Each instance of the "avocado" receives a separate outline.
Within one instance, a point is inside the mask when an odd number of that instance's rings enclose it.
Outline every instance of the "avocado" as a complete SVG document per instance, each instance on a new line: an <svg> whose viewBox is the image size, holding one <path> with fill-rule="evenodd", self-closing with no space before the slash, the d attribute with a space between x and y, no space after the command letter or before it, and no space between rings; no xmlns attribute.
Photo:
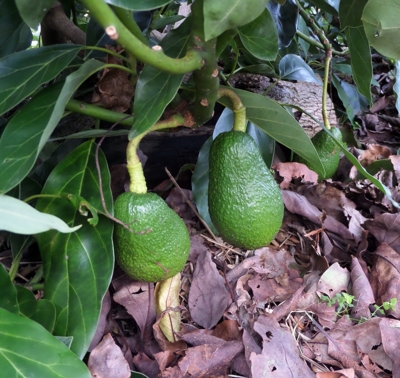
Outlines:
<svg viewBox="0 0 400 378"><path fill-rule="evenodd" d="M137 193L127 192L119 196L115 203L115 217L120 220L131 229L129 230L120 224L116 223L114 235L116 261L129 276L138 281L153 282L164 280L173 276L180 272L186 263L190 249L190 240L187 228L182 219L165 203L163 199L154 193Z"/></svg>
<svg viewBox="0 0 400 378"><path fill-rule="evenodd" d="M209 179L208 198L209 212L213 223L224 240L234 246L249 249L253 249L265 246L271 242L279 230L282 223L284 208L280 189L262 158L259 149L251 136L242 131L230 131L219 134L212 143L210 150L209 163Z"/></svg>
<svg viewBox="0 0 400 378"><path fill-rule="evenodd" d="M339 164L340 156L340 150L339 146L335 143L331 136L324 130L321 130L311 138L311 140L320 158L321 162L325 169L325 174L317 168L314 164L309 162L296 154L295 161L302 163L308 166L311 170L315 171L318 175L318 179L319 181L330 178L336 173ZM338 128L332 127L330 130L333 135L338 141L342 142L342 134Z"/></svg>

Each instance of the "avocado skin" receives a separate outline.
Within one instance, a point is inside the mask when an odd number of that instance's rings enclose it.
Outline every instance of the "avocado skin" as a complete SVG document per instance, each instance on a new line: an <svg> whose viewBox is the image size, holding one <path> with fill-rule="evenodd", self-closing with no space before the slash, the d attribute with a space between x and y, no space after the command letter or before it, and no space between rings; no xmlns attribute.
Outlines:
<svg viewBox="0 0 400 378"><path fill-rule="evenodd" d="M284 208L280 189L264 162L257 146L252 137L241 131L230 131L219 134L213 142L210 149L209 166L209 178L208 201L210 215L213 223L224 240L236 247L248 249L253 249L265 246L271 242L281 226L284 212Z"/></svg>
<svg viewBox="0 0 400 378"><path fill-rule="evenodd" d="M190 239L185 223L164 201L161 197L153 193L142 194L127 192L119 196L116 201L114 211L115 217L130 227L133 232L131 232L118 223L116 224L114 234L115 252L116 260L123 270L136 281L155 282L167 279L177 274L185 266L190 250Z"/></svg>
<svg viewBox="0 0 400 378"><path fill-rule="evenodd" d="M319 181L330 178L336 173L339 164L340 156L340 149L331 137L325 130L321 130L311 138L311 140L316 150L325 169L325 174L316 168L316 166L303 158L297 155L295 161L302 163L308 166L308 168L312 170L318 174L318 179ZM334 137L342 143L342 134L338 128L332 127L330 130Z"/></svg>

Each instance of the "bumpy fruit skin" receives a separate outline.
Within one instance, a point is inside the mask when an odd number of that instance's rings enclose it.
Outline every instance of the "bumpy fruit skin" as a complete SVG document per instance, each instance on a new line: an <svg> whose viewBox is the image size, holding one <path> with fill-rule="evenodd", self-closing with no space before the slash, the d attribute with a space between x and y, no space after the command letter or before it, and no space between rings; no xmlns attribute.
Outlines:
<svg viewBox="0 0 400 378"><path fill-rule="evenodd" d="M153 282L164 280L173 276L180 272L187 260L190 249L190 239L186 226L181 218L157 195L153 193L140 194L128 192L119 196L115 203L115 217L128 225L134 232L130 231L116 223L114 236L116 260L121 267L129 276L138 281Z"/></svg>
<svg viewBox="0 0 400 378"><path fill-rule="evenodd" d="M325 130L321 130L316 134L314 136L311 140L316 149L322 163L325 169L325 174L317 169L315 165L307 161L300 156L296 156L296 161L305 164L312 170L318 174L319 181L330 178L336 173L339 164L340 156L340 148L335 143L329 134ZM332 127L330 131L334 136L337 140L342 141L342 135L339 129Z"/></svg>
<svg viewBox="0 0 400 378"><path fill-rule="evenodd" d="M263 161L258 148L251 136L243 132L237 131L229 131L218 135L211 145L210 155L208 203L210 215L213 223L223 239L234 246L249 249L255 249L269 244L279 230L283 220L284 207L280 190L272 175Z"/></svg>

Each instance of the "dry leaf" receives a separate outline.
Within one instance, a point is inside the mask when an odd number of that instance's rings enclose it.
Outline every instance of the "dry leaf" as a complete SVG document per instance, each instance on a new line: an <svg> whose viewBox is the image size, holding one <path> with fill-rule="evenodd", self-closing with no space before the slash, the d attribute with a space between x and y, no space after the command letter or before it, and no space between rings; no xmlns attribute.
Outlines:
<svg viewBox="0 0 400 378"><path fill-rule="evenodd" d="M310 169L304 164L295 162L289 163L281 163L275 164L272 168L276 170L283 179L283 180L279 185L282 190L289 188L291 182L293 178L302 178L302 181L307 182L314 183L318 183L318 174Z"/></svg>
<svg viewBox="0 0 400 378"><path fill-rule="evenodd" d="M323 273L318 283L317 291L327 294L331 298L337 294L343 291L347 291L348 285L350 281L350 273L347 269L341 268L338 263L334 263Z"/></svg>
<svg viewBox="0 0 400 378"><path fill-rule="evenodd" d="M180 326L181 318L179 306L180 302L179 294L181 281L181 276L179 272L175 276L163 281L157 283L154 292L156 316L161 318L158 324L165 337L171 342L175 342L176 340L175 333L180 331Z"/></svg>

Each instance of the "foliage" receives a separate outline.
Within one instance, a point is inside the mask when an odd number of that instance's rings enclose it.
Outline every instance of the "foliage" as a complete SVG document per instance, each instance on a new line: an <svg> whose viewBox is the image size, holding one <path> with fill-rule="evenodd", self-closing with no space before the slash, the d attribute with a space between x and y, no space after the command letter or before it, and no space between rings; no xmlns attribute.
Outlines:
<svg viewBox="0 0 400 378"><path fill-rule="evenodd" d="M52 0L41 0L34 3L22 0L3 0L0 16L0 228L7 231L13 259L9 272L0 265L0 308L2 325L11 324L10 339L0 331L0 367L11 376L27 376L26 371L38 376L46 376L42 366L53 364L54 371L62 369L63 377L90 376L82 362L96 328L103 298L112 276L114 261L113 241L113 204L107 160L93 138L112 134L103 123L75 132L73 128L63 129L63 142L56 141L53 131L62 129L60 121L72 111L100 121L117 122L124 126L115 133L128 135L131 140L153 130L169 127L203 125L213 115L216 101L237 113L233 97L220 97L218 91L230 86L229 78L239 72L266 74L274 80L300 80L324 84L325 104L329 74L332 69L331 82L343 104L342 115L356 128L355 115L371 104L372 75L371 46L389 59L399 59L399 47L392 43L399 15L399 0L383 0L280 1L256 0L250 8L243 0L196 0L191 14L177 29L169 27L183 17L176 15L180 3L169 0L101 0L61 1L62 6ZM271 164L276 145L284 146L323 169L317 153L308 137L287 108L264 96L232 88L232 96L236 95L247 110L248 132L256 141L267 164ZM207 201L209 140L202 149L193 178L194 197L205 220L209 222ZM35 243L39 246L43 265L24 287L15 279L22 253ZM368 173L340 142L335 141L360 172L391 198L388 189ZM65 20L50 31L66 43L49 42L48 18L55 12ZM6 353L15 354L30 341L30 350L36 353L30 360L16 359L10 362ZM227 110L219 120L215 134L232 126L233 119ZM40 22L42 26L42 36L37 47L32 48L32 31ZM36 302L31 290L44 289L44 296ZM69 351L56 337L66 337L72 340ZM322 126L329 132L328 120L323 116ZM94 93L94 104L89 103L87 93ZM157 39L152 32L164 33L163 39ZM191 80L184 77L187 73L193 73ZM352 305L345 300L342 306Z"/></svg>

